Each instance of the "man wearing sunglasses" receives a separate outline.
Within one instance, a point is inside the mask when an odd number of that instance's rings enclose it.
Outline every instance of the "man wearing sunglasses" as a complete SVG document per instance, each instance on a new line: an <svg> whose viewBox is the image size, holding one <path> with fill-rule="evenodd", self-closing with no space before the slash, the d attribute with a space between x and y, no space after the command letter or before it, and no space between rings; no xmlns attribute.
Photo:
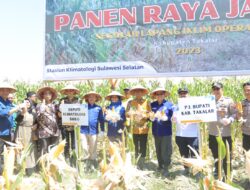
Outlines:
<svg viewBox="0 0 250 190"><path fill-rule="evenodd" d="M208 123L209 139L209 147L215 160L218 159L218 144L216 138L220 133L221 135L224 143L228 142L230 150L231 153L232 149L231 129L231 125L234 120L236 116L236 110L234 105L235 105L232 99L223 95L223 84L219 82L216 82L212 84L212 94L215 95L217 112L217 121ZM223 167L225 176L227 173L227 167L226 158L224 158L222 162L223 162ZM218 161L216 161L215 164L215 169L214 176L217 177L218 173ZM231 154L230 156L230 161L231 159Z"/></svg>

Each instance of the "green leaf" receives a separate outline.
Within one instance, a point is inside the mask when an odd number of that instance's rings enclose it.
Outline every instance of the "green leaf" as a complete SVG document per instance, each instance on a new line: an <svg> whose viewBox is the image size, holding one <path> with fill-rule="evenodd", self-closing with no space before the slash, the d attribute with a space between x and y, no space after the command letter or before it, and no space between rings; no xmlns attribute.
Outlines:
<svg viewBox="0 0 250 190"><path fill-rule="evenodd" d="M223 160L226 156L226 147L224 142L223 141L221 136L217 136L219 137L216 137L216 139L218 143L218 155L219 159Z"/></svg>

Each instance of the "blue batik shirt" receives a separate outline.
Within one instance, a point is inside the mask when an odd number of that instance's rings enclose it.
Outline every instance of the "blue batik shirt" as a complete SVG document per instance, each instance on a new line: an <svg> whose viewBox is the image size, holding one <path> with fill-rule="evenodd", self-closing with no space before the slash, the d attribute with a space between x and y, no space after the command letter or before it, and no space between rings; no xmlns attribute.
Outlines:
<svg viewBox="0 0 250 190"><path fill-rule="evenodd" d="M111 103L108 107L107 105L107 109L112 110L113 107L116 113L119 113L121 119L118 121L114 123L111 121L107 121L108 123L108 131L107 135L110 136L121 136L121 134L117 132L121 129L124 129L124 124L126 120L125 115L125 107L123 106L121 101L117 101L119 102L111 102Z"/></svg>
<svg viewBox="0 0 250 190"><path fill-rule="evenodd" d="M10 115L8 114L13 107L12 103L7 99L8 100L4 100L1 96L0 98L0 136L6 136L10 135L11 129L14 125L14 120L13 115Z"/></svg>
<svg viewBox="0 0 250 190"><path fill-rule="evenodd" d="M160 104L156 101L151 103L151 108L154 113L158 112L156 111L162 112L163 110L168 119L166 120L168 121L164 121L156 119L152 122L152 132L154 136L168 136L172 135L172 125L171 118L173 114L173 104L165 100L162 100L164 101Z"/></svg>
<svg viewBox="0 0 250 190"><path fill-rule="evenodd" d="M88 104L88 116L89 122L88 120L89 125L87 126L81 126L81 132L82 134L86 134L95 135L99 133L98 128L98 124L100 124L101 131L104 131L104 119L103 112L101 107L95 104L91 105L92 104Z"/></svg>

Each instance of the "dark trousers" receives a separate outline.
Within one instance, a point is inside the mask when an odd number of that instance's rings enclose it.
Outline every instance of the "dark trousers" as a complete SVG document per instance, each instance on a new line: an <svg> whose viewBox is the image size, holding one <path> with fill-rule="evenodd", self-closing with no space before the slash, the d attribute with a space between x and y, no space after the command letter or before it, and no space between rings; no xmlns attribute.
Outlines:
<svg viewBox="0 0 250 190"><path fill-rule="evenodd" d="M137 159L139 155L143 158L147 157L146 156L146 152L147 140L148 134L133 134L133 140L135 148L135 156Z"/></svg>
<svg viewBox="0 0 250 190"><path fill-rule="evenodd" d="M43 155L44 154L48 153L48 150L49 146L53 145L57 145L59 140L59 138L57 137L49 137L47 138L42 138L38 140L39 146L39 157Z"/></svg>
<svg viewBox="0 0 250 190"><path fill-rule="evenodd" d="M156 153L159 166L159 168L163 168L167 169L171 162L172 148L172 137L171 135L169 136L154 136L155 142Z"/></svg>
<svg viewBox="0 0 250 190"><path fill-rule="evenodd" d="M209 148L211 149L214 159L217 159L218 157L218 144L216 138L216 136L210 135L209 136ZM222 137L222 139L226 146L226 141L228 142L230 151L230 171L231 169L231 160L232 156L231 158L232 150L232 141L231 137ZM227 168L226 157L222 160L223 164L223 169L226 176L227 173ZM218 171L218 162L219 161L215 162L215 169L217 173Z"/></svg>
<svg viewBox="0 0 250 190"><path fill-rule="evenodd" d="M198 153L199 148L198 147L198 137L186 137L176 136L176 143L179 149L180 153L181 156L185 158L194 157L194 153L192 152L188 146L188 145L195 149Z"/></svg>
<svg viewBox="0 0 250 190"><path fill-rule="evenodd" d="M246 151L250 150L250 135L243 134L243 147Z"/></svg>
<svg viewBox="0 0 250 190"><path fill-rule="evenodd" d="M70 152L75 149L75 135L74 130L72 131L67 131L66 129L65 134L66 142L65 149L64 154L65 152L65 157L68 158L70 157Z"/></svg>

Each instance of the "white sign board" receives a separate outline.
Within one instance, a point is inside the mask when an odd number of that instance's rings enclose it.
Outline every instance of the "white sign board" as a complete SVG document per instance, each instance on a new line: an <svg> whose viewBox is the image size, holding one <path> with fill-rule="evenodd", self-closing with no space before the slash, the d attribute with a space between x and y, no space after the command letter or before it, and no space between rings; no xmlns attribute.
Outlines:
<svg viewBox="0 0 250 190"><path fill-rule="evenodd" d="M60 108L62 115L62 125L67 125L71 126L80 125L88 125L88 105L86 104L62 104L61 103Z"/></svg>
<svg viewBox="0 0 250 190"><path fill-rule="evenodd" d="M191 97L183 98L179 98L178 101L178 117L181 123L193 123L208 122L217 121L217 112L215 100L215 96L210 95L210 96Z"/></svg>

